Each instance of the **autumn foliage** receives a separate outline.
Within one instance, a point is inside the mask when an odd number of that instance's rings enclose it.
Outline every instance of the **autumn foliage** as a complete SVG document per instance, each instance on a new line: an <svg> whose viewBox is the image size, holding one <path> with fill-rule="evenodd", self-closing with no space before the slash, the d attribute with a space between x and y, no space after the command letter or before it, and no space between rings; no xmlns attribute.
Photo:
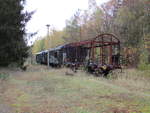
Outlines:
<svg viewBox="0 0 150 113"><path fill-rule="evenodd" d="M125 48L126 50L122 49L121 48L123 57L126 61L127 65L129 65L132 67L136 67L140 62L140 55L142 52L141 50L147 51L148 49L148 45L149 41L145 41L145 39L149 39L150 37L150 19L149 6L150 8L149 0L110 0L110 1L99 6L96 4L95 0L89 0L89 9L87 10L77 10L73 16L68 20L66 22L66 27L62 30L61 31L53 30L52 31L51 35L35 42L33 49L34 54L35 53L45 49L49 49L49 48L58 46L58 45L77 41L91 39L89 38L93 38L99 34L104 33L111 33L116 35L120 38L122 48ZM149 55L149 52L147 52L147 59Z"/></svg>

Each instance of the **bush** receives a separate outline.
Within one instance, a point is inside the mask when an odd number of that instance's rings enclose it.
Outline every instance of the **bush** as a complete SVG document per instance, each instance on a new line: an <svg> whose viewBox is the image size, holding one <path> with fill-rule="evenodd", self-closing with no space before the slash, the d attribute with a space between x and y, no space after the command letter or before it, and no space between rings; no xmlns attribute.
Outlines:
<svg viewBox="0 0 150 113"><path fill-rule="evenodd" d="M141 45L139 53L140 53L139 59L140 57L139 61L140 60L138 65L138 69L141 70L149 70L150 69L149 56L150 55L148 49L144 46L146 46L145 43L144 39L146 38L144 36L142 41L141 39Z"/></svg>

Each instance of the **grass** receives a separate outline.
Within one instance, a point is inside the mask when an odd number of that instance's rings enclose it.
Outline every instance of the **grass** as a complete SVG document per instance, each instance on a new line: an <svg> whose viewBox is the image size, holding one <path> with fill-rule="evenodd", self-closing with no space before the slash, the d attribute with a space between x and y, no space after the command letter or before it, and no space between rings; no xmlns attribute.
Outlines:
<svg viewBox="0 0 150 113"><path fill-rule="evenodd" d="M149 73L147 72L138 71L134 69L126 70L122 73L118 73L113 75L108 79L102 78L97 78L90 75L84 72L80 71L72 76L67 76L66 71L73 73L66 69L49 69L43 66L31 66L26 72L22 72L18 70L12 71L14 70L0 70L0 73L5 71L9 75L10 75L8 79L2 82L0 82L0 102L7 107L2 109L9 109L10 113L150 113L150 82ZM2 108L0 106L0 113Z"/></svg>
<svg viewBox="0 0 150 113"><path fill-rule="evenodd" d="M2 80L6 80L9 76L9 75L4 73L0 73L0 79Z"/></svg>

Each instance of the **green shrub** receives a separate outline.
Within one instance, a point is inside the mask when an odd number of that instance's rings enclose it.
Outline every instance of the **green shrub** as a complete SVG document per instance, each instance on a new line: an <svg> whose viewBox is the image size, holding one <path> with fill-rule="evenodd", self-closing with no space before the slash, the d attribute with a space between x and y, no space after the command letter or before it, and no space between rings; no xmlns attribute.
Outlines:
<svg viewBox="0 0 150 113"><path fill-rule="evenodd" d="M139 70L144 70L142 71L146 70L150 70L150 64L140 64L138 67Z"/></svg>

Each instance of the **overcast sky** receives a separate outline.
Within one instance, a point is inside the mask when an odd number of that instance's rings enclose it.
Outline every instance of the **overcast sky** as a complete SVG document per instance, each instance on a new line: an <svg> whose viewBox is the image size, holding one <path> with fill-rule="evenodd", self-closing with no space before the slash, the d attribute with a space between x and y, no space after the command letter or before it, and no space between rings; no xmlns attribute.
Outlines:
<svg viewBox="0 0 150 113"><path fill-rule="evenodd" d="M41 36L45 36L47 32L46 30L46 26L44 25L48 24L52 25L57 29L63 29L61 28L65 27L65 23L66 19L68 19L74 14L77 9L83 9L83 10L88 8L88 0L25 0L27 1L26 8L29 12L30 11L36 10L35 14L33 15L31 20L28 22L27 27L28 32L34 32L38 31L38 33L36 37ZM96 0L98 5L99 4L109 1L107 0Z"/></svg>

